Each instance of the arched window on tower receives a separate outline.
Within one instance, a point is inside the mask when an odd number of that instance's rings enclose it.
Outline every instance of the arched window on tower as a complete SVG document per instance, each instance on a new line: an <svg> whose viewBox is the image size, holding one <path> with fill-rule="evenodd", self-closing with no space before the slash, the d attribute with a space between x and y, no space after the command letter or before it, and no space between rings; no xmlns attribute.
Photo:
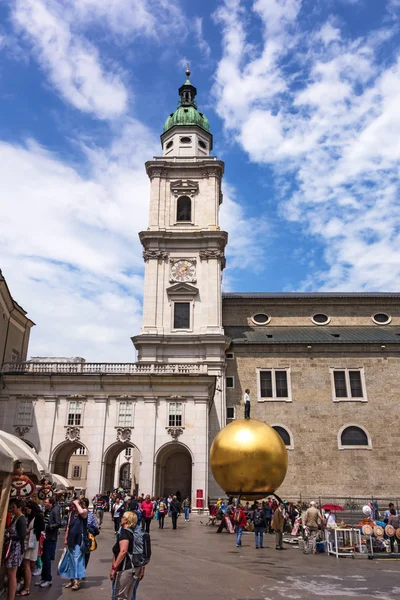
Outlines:
<svg viewBox="0 0 400 600"><path fill-rule="evenodd" d="M191 221L191 199L187 196L181 196L177 201L177 221L182 222Z"/></svg>

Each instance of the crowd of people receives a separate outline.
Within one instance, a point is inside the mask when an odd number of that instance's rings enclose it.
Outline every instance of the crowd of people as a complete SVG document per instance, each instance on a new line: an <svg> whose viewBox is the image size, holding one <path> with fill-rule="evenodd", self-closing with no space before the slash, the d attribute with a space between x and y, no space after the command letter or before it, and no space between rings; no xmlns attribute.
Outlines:
<svg viewBox="0 0 400 600"><path fill-rule="evenodd" d="M7 571L8 600L30 595L33 576L41 576L34 584L38 589L51 587L53 582L52 563L55 558L59 532L64 529L64 551L58 565L57 574L68 581L64 587L73 591L79 590L85 578L91 553L97 546L96 538L103 524L105 511L109 511L114 524L115 542L112 548L113 558L110 573L113 600L135 600L138 587L145 574L145 567L151 556L150 529L152 520L157 519L160 529L164 528L165 516L171 517L172 529L176 529L179 515L183 512L187 522L190 517L190 498L181 501L180 493L163 498L152 498L148 495L137 496L120 491L93 497L93 510L89 510L89 500L84 497L76 498L71 492L63 496L48 496L42 504L32 500L10 499L2 559Z"/></svg>
<svg viewBox="0 0 400 600"><path fill-rule="evenodd" d="M312 551L315 555L318 531L327 524L331 525L336 522L334 513L327 511L324 515L317 507L316 502L312 501L309 505L304 503L280 502L271 498L261 502L257 501L252 504L248 502L243 504L230 498L226 505L221 498L217 501L215 513L210 520L219 521L218 534L229 527L228 518L236 534L236 546L241 547L243 530L254 531L255 543L255 549L264 549L264 534L275 534L275 550L284 550L283 543L283 532L287 532L295 535L302 534L306 542L304 549L305 554Z"/></svg>
<svg viewBox="0 0 400 600"><path fill-rule="evenodd" d="M179 490L173 495L166 497L152 497L148 494L139 496L134 495L121 491L112 492L110 495L99 494L93 498L93 506L100 529L103 522L105 511L109 511L114 524L115 533L117 532L120 526L123 514L127 511L135 512L138 518L138 522L142 529L149 533L152 520L156 520L160 529L164 529L165 516L171 517L172 525L172 529L177 529L178 518L183 512L186 523L190 520L191 502L188 496L182 502L182 496Z"/></svg>
<svg viewBox="0 0 400 600"><path fill-rule="evenodd" d="M109 577L112 583L112 600L136 600L137 590L151 555L150 531L153 520L163 529L166 517L171 519L172 530L176 530L179 516L184 515L185 522L190 520L191 509L189 496L183 500L179 491L166 497L151 498L149 494L136 496L119 489L109 494L98 494L92 500L94 510L89 510L89 500L84 497L77 498L70 493L62 497L49 495L42 504L31 499L25 502L20 499L10 499L2 560L7 570L8 590L7 600L15 600L15 596L22 597L30 594L33 577L40 575L40 579L33 584L40 589L51 587L53 582L52 563L55 558L59 532L64 528L64 551L56 573L69 581L63 586L77 592L85 578L91 553L97 546L96 539L104 522L104 513L109 512L114 528L115 542L112 548L112 563ZM219 524L217 532L221 533L224 529L236 533L236 547L242 546L242 535L245 530L254 532L255 549L264 549L265 535L274 534L276 550L283 550L283 532L304 538L304 553L316 552L317 537L324 529L336 526L335 513L329 510L322 512L314 501L307 504L302 503L282 502L269 498L263 501L241 503L231 497L226 503L220 498L211 512L210 521ZM383 515L384 523L392 526L397 533L390 540L391 550L400 549L400 538L397 534L400 526L400 518L392 502ZM378 508L372 505L368 510L371 517L380 517Z"/></svg>

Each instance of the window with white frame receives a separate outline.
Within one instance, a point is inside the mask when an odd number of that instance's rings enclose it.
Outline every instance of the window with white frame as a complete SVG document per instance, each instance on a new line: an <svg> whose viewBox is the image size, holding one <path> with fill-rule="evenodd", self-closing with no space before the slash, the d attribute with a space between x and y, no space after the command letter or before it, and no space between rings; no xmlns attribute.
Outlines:
<svg viewBox="0 0 400 600"><path fill-rule="evenodd" d="M234 360L234 352L227 352L226 355L226 359L229 360Z"/></svg>
<svg viewBox="0 0 400 600"><path fill-rule="evenodd" d="M16 425L21 425L30 426L32 422L33 409L33 405L31 400L20 400L18 403L16 419Z"/></svg>
<svg viewBox="0 0 400 600"><path fill-rule="evenodd" d="M226 425L234 420L235 420L235 407L233 406L227 406L226 421Z"/></svg>
<svg viewBox="0 0 400 600"><path fill-rule="evenodd" d="M127 447L125 450L125 457L129 458L130 457L132 456L132 447Z"/></svg>
<svg viewBox="0 0 400 600"><path fill-rule="evenodd" d="M354 424L347 424L340 429L338 433L338 446L340 450L365 449L372 450L372 442L370 436L367 431L362 427L358 425Z"/></svg>
<svg viewBox="0 0 400 600"><path fill-rule="evenodd" d="M227 376L226 379L226 387L231 389L235 387L235 380L233 376Z"/></svg>
<svg viewBox="0 0 400 600"><path fill-rule="evenodd" d="M85 456L87 454L86 449L85 447L81 446L80 447L76 449L73 453L73 455L78 456Z"/></svg>
<svg viewBox="0 0 400 600"><path fill-rule="evenodd" d="M258 385L259 389L259 401L274 400L291 401L290 377L290 373L289 369L272 368L270 369L259 369Z"/></svg>
<svg viewBox="0 0 400 600"><path fill-rule="evenodd" d="M68 414L67 425L78 426L82 425L83 403L82 401L70 401L68 408Z"/></svg>
<svg viewBox="0 0 400 600"><path fill-rule="evenodd" d="M81 476L81 466L75 465L72 470L72 478L77 479L79 479Z"/></svg>
<svg viewBox="0 0 400 600"><path fill-rule="evenodd" d="M183 404L180 402L169 402L169 414L168 425L171 427L178 426L182 426L183 422L182 414L183 412Z"/></svg>
<svg viewBox="0 0 400 600"><path fill-rule="evenodd" d="M175 329L190 329L190 314L191 306L190 302L174 302L174 306L173 327Z"/></svg>
<svg viewBox="0 0 400 600"><path fill-rule="evenodd" d="M367 401L364 377L364 372L362 368L358 369L331 369L332 377L333 398L335 401L346 400L360 400Z"/></svg>
<svg viewBox="0 0 400 600"><path fill-rule="evenodd" d="M132 401L123 401L119 403L118 418L118 427L131 427L132 425L133 409L133 405Z"/></svg>

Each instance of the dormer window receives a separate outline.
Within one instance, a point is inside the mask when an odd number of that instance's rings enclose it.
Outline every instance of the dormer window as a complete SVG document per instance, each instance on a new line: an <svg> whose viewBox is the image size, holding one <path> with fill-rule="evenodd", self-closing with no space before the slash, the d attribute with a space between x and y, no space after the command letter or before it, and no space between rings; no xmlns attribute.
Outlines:
<svg viewBox="0 0 400 600"><path fill-rule="evenodd" d="M177 222L191 222L191 199L187 196L181 196L177 201Z"/></svg>

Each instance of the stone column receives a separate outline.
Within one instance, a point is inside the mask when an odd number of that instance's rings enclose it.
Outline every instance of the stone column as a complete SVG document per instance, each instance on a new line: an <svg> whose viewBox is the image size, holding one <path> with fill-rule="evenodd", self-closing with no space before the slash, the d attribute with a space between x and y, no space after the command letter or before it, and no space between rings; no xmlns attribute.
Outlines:
<svg viewBox="0 0 400 600"><path fill-rule="evenodd" d="M90 437L86 440L89 453L86 488L86 494L89 501L98 493L102 492L102 480L104 476L104 444L108 405L108 397L104 396L94 396L94 403L86 406L85 422L90 422L91 426Z"/></svg>
<svg viewBox="0 0 400 600"><path fill-rule="evenodd" d="M156 436L156 427L158 398L156 397L144 397L144 415L142 445L141 451L142 453L142 463L140 473L139 493L149 494L153 495L154 493L155 446Z"/></svg>

